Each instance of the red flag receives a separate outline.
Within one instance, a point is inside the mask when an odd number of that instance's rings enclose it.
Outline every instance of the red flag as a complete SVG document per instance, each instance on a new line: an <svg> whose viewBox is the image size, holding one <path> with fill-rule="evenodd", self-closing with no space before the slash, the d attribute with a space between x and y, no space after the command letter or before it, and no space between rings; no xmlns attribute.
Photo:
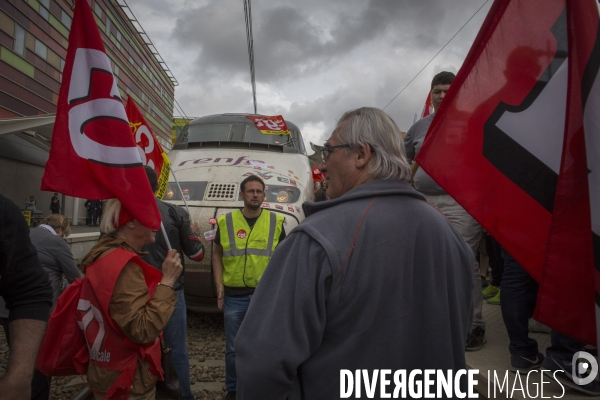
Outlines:
<svg viewBox="0 0 600 400"><path fill-rule="evenodd" d="M87 1L77 0L69 38L69 42L51 147L42 182L41 190L56 191L75 197L97 199L117 198L144 226L154 229L159 229L161 219L135 143L131 134L128 121L96 23Z"/></svg>
<svg viewBox="0 0 600 400"><path fill-rule="evenodd" d="M430 91L427 96L424 106L423 111L422 109L421 119L426 117L434 112L433 106L431 100L431 91Z"/></svg>
<svg viewBox="0 0 600 400"><path fill-rule="evenodd" d="M147 122L137 106L131 96L129 96L126 105L126 111L130 126L143 164L152 167L158 176L158 189L156 193L157 198L162 199L167 189L170 170L170 162L160 143L150 128L150 126Z"/></svg>
<svg viewBox="0 0 600 400"><path fill-rule="evenodd" d="M594 10L595 24L588 18L580 28L591 39L578 45L586 48L587 58L572 59L575 23L584 8L596 8L592 0L577 2L578 6L567 8L565 0L495 0L463 65L435 116L416 162L429 174L497 239L505 248L541 285L536 314L541 321L570 336L591 343L595 342L593 268L591 257L590 203L584 170L586 157L582 131L581 96L573 89L585 81L574 76L573 66L579 70L587 66L590 55L589 43L596 39L598 12ZM572 100L579 95L579 105Z"/></svg>
<svg viewBox="0 0 600 400"><path fill-rule="evenodd" d="M599 180L600 169L597 164L600 154L598 145L599 125L595 123L584 126L584 108L591 118L597 118L600 90L598 74L600 54L599 19L598 11L593 1L567 1L567 22L569 41L567 109L564 146L555 200L555 205L538 299L536 314L537 320L551 320L556 314L565 316L554 322L554 329L565 333L573 327L582 334L571 335L589 343L594 341L587 334L593 334L594 308L597 299L594 287L594 262L593 235L596 246L600 245L598 219L596 214L595 234L592 230L590 202L590 191ZM596 198L594 210L597 214L600 199ZM588 318L583 323L578 318ZM590 146L587 152L588 160L586 154L586 146ZM600 260L596 259L596 268ZM595 107L591 106L595 99ZM596 147L592 147L595 139Z"/></svg>
<svg viewBox="0 0 600 400"><path fill-rule="evenodd" d="M290 132L285 121L281 115L276 116L246 116L247 118L252 120L259 131L263 134L290 135Z"/></svg>
<svg viewBox="0 0 600 400"><path fill-rule="evenodd" d="M325 175L321 172L316 164L315 164L312 171L313 181L313 182L317 182L322 181L325 179Z"/></svg>

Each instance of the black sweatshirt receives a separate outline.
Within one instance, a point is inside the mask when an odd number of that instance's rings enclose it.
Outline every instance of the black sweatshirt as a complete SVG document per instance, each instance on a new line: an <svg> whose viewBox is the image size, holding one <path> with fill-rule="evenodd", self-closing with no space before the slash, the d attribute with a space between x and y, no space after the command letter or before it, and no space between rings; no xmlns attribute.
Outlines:
<svg viewBox="0 0 600 400"><path fill-rule="evenodd" d="M9 322L18 319L30 319L47 321L52 303L52 291L47 273L42 268L38 259L36 250L29 239L29 229L19 207L13 202L0 194L0 295L4 298L9 314Z"/></svg>

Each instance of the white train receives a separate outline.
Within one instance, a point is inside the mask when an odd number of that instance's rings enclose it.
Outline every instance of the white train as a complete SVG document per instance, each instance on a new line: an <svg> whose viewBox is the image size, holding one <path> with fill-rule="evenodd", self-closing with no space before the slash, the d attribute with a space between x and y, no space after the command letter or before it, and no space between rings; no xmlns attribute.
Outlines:
<svg viewBox="0 0 600 400"><path fill-rule="evenodd" d="M289 130L289 135L262 134L245 114L218 114L195 119L186 125L169 155L172 169L181 187L181 192L172 176L164 200L184 207L183 195L187 201L193 220L199 222L201 233L216 228L216 217L244 206L239 196L240 182L250 174L259 175L266 184L264 208L284 215L286 232L290 231L305 218L301 205L306 201L313 201L313 189L312 172L300 130L291 121L285 121ZM202 239L206 250L203 262L196 262L186 259L185 294L188 308L198 311L216 311L216 298L211 268L212 242Z"/></svg>

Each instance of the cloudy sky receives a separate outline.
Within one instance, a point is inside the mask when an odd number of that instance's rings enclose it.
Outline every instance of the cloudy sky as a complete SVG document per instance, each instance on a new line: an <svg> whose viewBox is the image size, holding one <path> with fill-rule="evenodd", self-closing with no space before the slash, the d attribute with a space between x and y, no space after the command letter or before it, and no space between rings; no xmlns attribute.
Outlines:
<svg viewBox="0 0 600 400"><path fill-rule="evenodd" d="M299 126L306 142L322 144L329 135L337 120L345 111L364 106L385 107L479 9L484 6L448 45L385 110L393 117L403 131L409 128L416 112L420 116L433 74L443 70L458 71L491 5L493 0L373 0L252 0L252 12L258 113L268 115L282 115ZM243 0L126 0L129 6L146 31L178 81L175 93L176 99L188 116L193 117L229 112L253 112Z"/></svg>

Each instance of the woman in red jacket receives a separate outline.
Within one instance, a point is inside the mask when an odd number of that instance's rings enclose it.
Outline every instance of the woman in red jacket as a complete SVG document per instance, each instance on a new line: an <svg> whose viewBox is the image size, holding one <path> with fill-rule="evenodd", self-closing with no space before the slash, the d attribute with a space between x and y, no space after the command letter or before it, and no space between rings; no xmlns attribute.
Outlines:
<svg viewBox="0 0 600 400"><path fill-rule="evenodd" d="M156 382L162 375L160 364L161 351L159 336L174 310L177 294L172 288L182 269L178 253L174 250L170 251L162 266L162 273L139 259L143 245L154 242L156 232L140 224L115 198L106 203L101 222L101 231L110 233L103 235L97 245L87 254L82 263L86 268L86 279L80 296L77 319L85 333L89 354L88 383L97 398L155 399Z"/></svg>

